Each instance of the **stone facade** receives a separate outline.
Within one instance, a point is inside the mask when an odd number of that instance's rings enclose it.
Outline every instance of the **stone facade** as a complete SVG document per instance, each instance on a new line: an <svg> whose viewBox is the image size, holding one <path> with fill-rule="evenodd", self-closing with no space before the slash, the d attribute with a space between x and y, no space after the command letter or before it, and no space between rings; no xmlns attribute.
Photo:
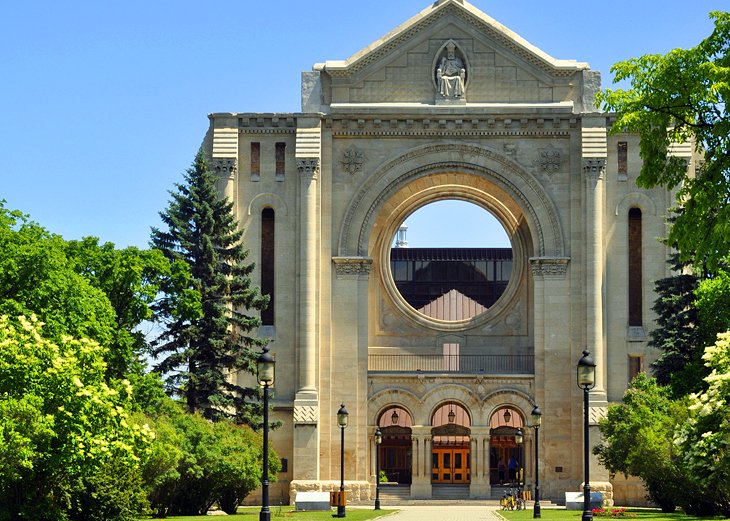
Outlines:
<svg viewBox="0 0 730 521"><path fill-rule="evenodd" d="M350 412L344 447L347 488L352 500L372 497L375 473L373 432L393 410L409 415L407 458L412 498L430 498L438 487L431 469L436 435L434 413L445 404L467 412L469 469L466 484L470 498L490 497L495 486L495 414L510 409L526 428L534 403L543 410L539 466L542 497L561 500L565 491L577 491L582 482L582 391L575 385L575 366L587 346L597 363L597 383L591 394L591 441L599 435L595 425L609 402L621 400L633 366L647 367L656 354L647 347L647 335L652 325L653 281L666 275L666 248L654 238L666 236L665 216L673 197L664 190L639 190L634 183L640 167L636 136L608 135L612 118L594 108L601 75L582 62L553 59L463 0L440 0L348 60L323 62L302 74L302 113L219 113L210 115L210 128L204 144L220 177L220 191L231 199L259 278L262 269L274 269L274 322L261 327L277 360L273 417L284 425L271 435L276 452L289 463L272 487L272 503L291 501L297 490L333 490L339 486L341 435L334 415L342 402ZM439 321L417 312L400 297L389 268L389 252L397 229L408 215L427 203L444 199L471 201L493 214L507 231L514 251L512 277L497 304L469 320ZM529 357L531 371L372 369L374 356L439 356L444 343L459 344L461 356ZM628 214L632 208L641 210L641 323L630 323L628 312ZM273 268L261 264L262 210L269 208L275 215ZM522 451L526 484L534 483L534 433L527 427ZM612 490L608 473L592 460L591 483L598 489Z"/></svg>

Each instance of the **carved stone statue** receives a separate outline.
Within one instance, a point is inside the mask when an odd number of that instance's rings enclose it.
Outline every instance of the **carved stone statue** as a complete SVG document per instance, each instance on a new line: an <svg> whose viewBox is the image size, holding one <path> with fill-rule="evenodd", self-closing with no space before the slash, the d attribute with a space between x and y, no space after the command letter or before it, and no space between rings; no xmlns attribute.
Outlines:
<svg viewBox="0 0 730 521"><path fill-rule="evenodd" d="M442 58L436 72L439 94L444 98L460 98L464 96L465 92L465 84L466 70L463 61L455 55L455 46L453 42L449 42L446 47L447 53Z"/></svg>

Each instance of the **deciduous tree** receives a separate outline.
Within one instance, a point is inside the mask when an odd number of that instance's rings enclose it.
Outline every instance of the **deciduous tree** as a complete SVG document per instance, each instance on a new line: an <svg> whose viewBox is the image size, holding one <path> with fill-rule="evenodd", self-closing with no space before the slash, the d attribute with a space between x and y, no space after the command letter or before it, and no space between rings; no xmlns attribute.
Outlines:
<svg viewBox="0 0 730 521"><path fill-rule="evenodd" d="M670 242L677 245L684 261L706 263L713 272L730 251L730 121L726 103L730 100L730 58L727 53L730 42L730 13L717 11L710 14L714 21L714 32L695 47L688 49L676 49L664 55L647 55L617 63L612 68L616 81L629 80L630 88L604 91L599 98L605 110L615 112L614 130L637 132L641 136L640 153L643 161L638 183L642 187L665 186L670 189L678 188L677 197L681 210L670 231ZM672 142L682 143L693 140L704 162L688 172L685 160L670 155Z"/></svg>

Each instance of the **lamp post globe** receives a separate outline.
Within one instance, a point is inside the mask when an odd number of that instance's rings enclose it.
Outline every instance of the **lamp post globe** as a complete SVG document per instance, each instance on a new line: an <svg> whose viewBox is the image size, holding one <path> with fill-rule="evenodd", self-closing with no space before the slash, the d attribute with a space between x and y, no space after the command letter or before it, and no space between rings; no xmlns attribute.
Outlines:
<svg viewBox="0 0 730 521"><path fill-rule="evenodd" d="M275 359L269 352L269 345L263 347L261 354L258 357L256 363L258 384L263 387L263 464L262 487L262 506L260 514L260 521L270 521L271 516L269 502L269 484L268 475L269 459L268 440L269 428L268 411L269 407L268 400L269 388L274 385L275 375Z"/></svg>
<svg viewBox="0 0 730 521"><path fill-rule="evenodd" d="M584 506L581 521L592 521L593 517L590 502L589 463L589 392L595 385L595 377L596 365L590 355L589 350L584 350L577 366L577 384L583 391L584 429Z"/></svg>
<svg viewBox="0 0 730 521"><path fill-rule="evenodd" d="M537 404L535 405L531 413L532 426L535 431L535 497L533 509L533 518L541 518L540 492L539 481L539 430L541 423L542 412Z"/></svg>
<svg viewBox="0 0 730 521"><path fill-rule="evenodd" d="M344 483L344 431L347 426L349 414L343 403L337 413L337 423L341 430L341 471L340 500L338 501L337 512L337 517L342 518L346 517Z"/></svg>
<svg viewBox="0 0 730 521"><path fill-rule="evenodd" d="M376 454L375 453L376 461L376 494L374 506L375 511L381 509L379 493L380 489L380 446L382 443L382 433L378 427L374 434L374 438Z"/></svg>

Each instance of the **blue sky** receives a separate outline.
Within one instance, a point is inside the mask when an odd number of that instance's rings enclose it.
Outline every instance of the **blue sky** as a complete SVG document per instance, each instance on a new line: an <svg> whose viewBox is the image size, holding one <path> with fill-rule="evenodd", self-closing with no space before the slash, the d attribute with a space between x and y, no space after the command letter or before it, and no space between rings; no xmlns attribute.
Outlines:
<svg viewBox="0 0 730 521"><path fill-rule="evenodd" d="M45 227L70 239L93 235L121 246L147 246L150 227L159 224L158 212L166 208L169 191L190 164L208 127L208 112L295 112L300 110L300 73L319 61L347 58L429 5L427 0L316 0L216 1L203 3L184 0L26 1L5 2L0 19L0 103L2 118L0 125L0 196L9 208L22 210ZM708 12L729 7L727 2L703 0L617 0L611 1L475 0L471 3L555 58L585 61L603 74L603 86L611 86L609 68L614 62L647 53L664 53L675 47L692 47L713 30ZM410 221L409 244L424 247L413 225ZM470 245L475 231L466 229L458 245Z"/></svg>

